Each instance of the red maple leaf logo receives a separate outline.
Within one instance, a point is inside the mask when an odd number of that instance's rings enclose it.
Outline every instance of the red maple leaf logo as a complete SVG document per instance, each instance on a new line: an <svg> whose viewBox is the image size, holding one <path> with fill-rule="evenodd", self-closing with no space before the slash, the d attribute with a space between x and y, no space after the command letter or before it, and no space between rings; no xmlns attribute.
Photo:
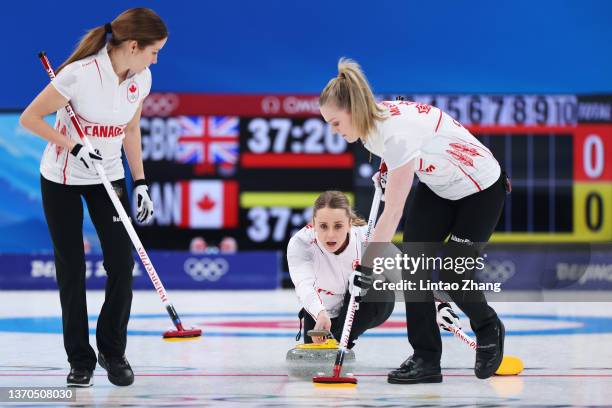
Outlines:
<svg viewBox="0 0 612 408"><path fill-rule="evenodd" d="M431 108L431 106L423 103L420 103L415 106L417 109L419 113L423 113L427 114L430 112Z"/></svg>
<svg viewBox="0 0 612 408"><path fill-rule="evenodd" d="M211 199L206 193L203 198L197 203L197 206L203 211L209 211L213 209L216 205L216 202Z"/></svg>
<svg viewBox="0 0 612 408"><path fill-rule="evenodd" d="M479 153L478 153L477 149L463 144L455 143L451 143L448 145L454 149L454 150L465 153L471 156L477 156L484 157Z"/></svg>
<svg viewBox="0 0 612 408"><path fill-rule="evenodd" d="M448 153L454 158L462 164L466 166L473 167L474 167L474 164L472 158L471 158L464 154L465 153L449 150L447 150L447 154Z"/></svg>
<svg viewBox="0 0 612 408"><path fill-rule="evenodd" d="M132 84L129 88L129 91L132 93L136 92L137 88L135 85L136 84Z"/></svg>

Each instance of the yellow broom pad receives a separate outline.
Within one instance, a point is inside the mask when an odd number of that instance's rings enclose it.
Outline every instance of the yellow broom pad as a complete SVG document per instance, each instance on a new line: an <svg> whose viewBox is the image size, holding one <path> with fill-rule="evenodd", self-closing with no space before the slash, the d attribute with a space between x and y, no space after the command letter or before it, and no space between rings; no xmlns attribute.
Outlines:
<svg viewBox="0 0 612 408"><path fill-rule="evenodd" d="M515 356L504 356L500 365L495 374L500 376L504 376L517 375L523 371L524 365L521 359Z"/></svg>

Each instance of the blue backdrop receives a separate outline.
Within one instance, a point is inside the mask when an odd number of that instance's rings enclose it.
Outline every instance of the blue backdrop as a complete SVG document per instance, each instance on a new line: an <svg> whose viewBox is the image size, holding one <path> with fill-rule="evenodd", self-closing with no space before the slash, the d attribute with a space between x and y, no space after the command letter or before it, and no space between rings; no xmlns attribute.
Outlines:
<svg viewBox="0 0 612 408"><path fill-rule="evenodd" d="M48 81L36 57L37 51L46 50L56 66L67 57L80 36L89 28L108 22L126 8L145 5L155 9L168 24L171 36L154 70L154 91L171 91L251 93L258 92L317 93L335 72L335 63L340 56L350 56L361 62L377 92L550 93L612 92L612 53L608 52L612 39L612 1L602 0L432 1L351 0L345 1L315 0L300 1L274 0L252 1L156 1L142 2L110 0L89 3L80 1L44 2L30 0L3 3L0 30L2 58L0 73L5 82L0 97L0 108L23 108Z"/></svg>

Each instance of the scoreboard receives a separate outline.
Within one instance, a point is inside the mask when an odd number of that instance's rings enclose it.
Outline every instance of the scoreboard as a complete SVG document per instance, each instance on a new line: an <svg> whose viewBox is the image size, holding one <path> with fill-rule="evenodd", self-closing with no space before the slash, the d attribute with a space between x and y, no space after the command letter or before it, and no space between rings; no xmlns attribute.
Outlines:
<svg viewBox="0 0 612 408"><path fill-rule="evenodd" d="M453 116L490 149L511 178L513 190L507 197L504 210L492 239L493 242L579 242L612 241L612 96L542 95L407 95L405 99L418 101L436 106ZM359 186L368 187L371 182L363 177ZM390 95L384 99L393 100L396 96ZM399 233L396 238L401 241Z"/></svg>
<svg viewBox="0 0 612 408"><path fill-rule="evenodd" d="M156 209L156 222L138 228L144 243L150 248L186 249L194 236L202 236L214 245L224 236L234 236L241 249L284 249L290 236L312 218L311 207L317 195L328 188L349 193L361 214L368 214L372 191L371 180L374 164L361 144L348 145L340 136L334 134L319 114L316 95L214 95L165 93L150 95L145 101L141 123L145 167ZM437 106L458 120L490 148L512 179L513 187L493 240L499 242L584 242L612 240L612 95L411 95L403 94L404 98ZM394 100L396 95L385 95L381 99Z"/></svg>
<svg viewBox="0 0 612 408"><path fill-rule="evenodd" d="M153 248L187 249L193 236L202 236L210 243L217 244L223 236L231 236L237 240L240 249L280 249L285 247L290 236L312 219L311 207L319 193L326 189L340 189L352 195L354 158L353 147L348 145L341 136L332 133L330 127L319 115L317 97L312 95L283 96L279 95L239 95L151 94L144 103L141 124L146 175L151 182L151 194L156 207L156 220L152 225L138 227L144 243Z"/></svg>

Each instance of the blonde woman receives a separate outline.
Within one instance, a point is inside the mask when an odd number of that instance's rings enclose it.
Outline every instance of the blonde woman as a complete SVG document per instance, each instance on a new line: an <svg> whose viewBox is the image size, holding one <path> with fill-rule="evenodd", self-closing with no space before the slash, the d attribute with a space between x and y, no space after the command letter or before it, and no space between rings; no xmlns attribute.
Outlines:
<svg viewBox="0 0 612 408"><path fill-rule="evenodd" d="M365 241L367 228L364 220L355 215L346 196L340 191L325 191L315 200L313 211L313 222L303 228L292 237L288 244L287 257L290 275L302 307L299 316L304 318L304 342L322 343L324 339L316 336L311 339L306 333L310 330L330 330L336 340L340 340L351 292L367 296L361 289L367 289L372 283L371 277L355 273L355 267L361 259L362 246ZM354 320L347 347L352 348L356 339L367 330L379 326L388 319L394 309L394 293L388 291L374 301L361 303Z"/></svg>
<svg viewBox="0 0 612 408"><path fill-rule="evenodd" d="M382 158L388 167L385 195L385 206L373 233L372 242L390 242L398 226L415 173L420 181L413 193L415 203L408 209L403 238L404 242L443 242L450 237L445 245L446 256L478 256L479 244L488 241L499 219L505 199L506 180L495 157L461 124L437 108L422 103L398 101L377 103L364 73L356 62L342 58L338 65L338 75L331 79L320 95L320 111L326 122L349 143L361 141L370 152ZM433 296L429 290L425 301L406 301L408 337L414 352L398 369L389 373L388 381L392 383L442 382L440 363L442 349ZM469 292L456 291L449 293L453 300L467 315L476 334L478 345L474 370L477 378L488 378L497 370L503 356L504 327L494 310L487 304L483 293L479 291ZM443 277L448 281L459 281L471 275L469 271L462 275L450 272Z"/></svg>

